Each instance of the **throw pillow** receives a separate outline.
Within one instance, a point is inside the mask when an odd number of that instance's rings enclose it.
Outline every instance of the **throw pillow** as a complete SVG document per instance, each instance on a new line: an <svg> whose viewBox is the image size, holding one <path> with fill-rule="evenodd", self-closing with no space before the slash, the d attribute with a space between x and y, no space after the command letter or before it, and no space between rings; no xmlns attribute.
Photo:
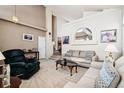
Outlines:
<svg viewBox="0 0 124 93"><path fill-rule="evenodd" d="M101 70L100 71L98 78L96 80L95 87L98 88L113 88L117 87L118 84L120 79L120 76L116 69L114 68L112 63L108 62L104 62Z"/></svg>
<svg viewBox="0 0 124 93"><path fill-rule="evenodd" d="M80 51L76 50L74 52L73 50L72 56L75 57L79 57L79 52Z"/></svg>
<svg viewBox="0 0 124 93"><path fill-rule="evenodd" d="M70 57L72 56L70 53L66 53L65 56Z"/></svg>
<svg viewBox="0 0 124 93"><path fill-rule="evenodd" d="M80 51L79 56L79 57L84 58L86 57L86 51Z"/></svg>
<svg viewBox="0 0 124 93"><path fill-rule="evenodd" d="M66 54L65 52L65 56L70 57L72 56L72 51L70 49L69 52L68 50Z"/></svg>

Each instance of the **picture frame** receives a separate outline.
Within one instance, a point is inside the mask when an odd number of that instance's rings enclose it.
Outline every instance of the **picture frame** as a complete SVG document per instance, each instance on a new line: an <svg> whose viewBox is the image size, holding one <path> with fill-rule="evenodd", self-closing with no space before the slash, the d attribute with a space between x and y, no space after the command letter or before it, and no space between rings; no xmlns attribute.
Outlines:
<svg viewBox="0 0 124 93"><path fill-rule="evenodd" d="M28 41L34 41L34 35L25 33L23 33L23 40Z"/></svg>
<svg viewBox="0 0 124 93"><path fill-rule="evenodd" d="M117 40L117 29L112 29L108 30L105 30L101 31L101 43L105 43L116 42Z"/></svg>
<svg viewBox="0 0 124 93"><path fill-rule="evenodd" d="M69 44L69 36L63 36L63 44Z"/></svg>

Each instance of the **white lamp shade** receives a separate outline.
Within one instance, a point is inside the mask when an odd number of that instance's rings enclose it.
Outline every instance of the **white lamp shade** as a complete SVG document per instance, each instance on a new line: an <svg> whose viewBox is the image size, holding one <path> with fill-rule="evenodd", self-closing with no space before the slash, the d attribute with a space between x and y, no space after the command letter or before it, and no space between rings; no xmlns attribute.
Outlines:
<svg viewBox="0 0 124 93"><path fill-rule="evenodd" d="M109 43L105 49L106 52L119 52L115 45L111 44L110 45Z"/></svg>
<svg viewBox="0 0 124 93"><path fill-rule="evenodd" d="M1 52L0 50L0 60L4 60L5 58Z"/></svg>

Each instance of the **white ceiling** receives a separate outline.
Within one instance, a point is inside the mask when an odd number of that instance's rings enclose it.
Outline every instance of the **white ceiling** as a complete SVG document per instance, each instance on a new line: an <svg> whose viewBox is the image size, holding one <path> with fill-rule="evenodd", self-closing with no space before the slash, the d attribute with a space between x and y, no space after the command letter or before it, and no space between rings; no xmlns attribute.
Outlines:
<svg viewBox="0 0 124 93"><path fill-rule="evenodd" d="M116 8L120 8L122 6L114 5L46 5L46 7L50 9L53 13L55 15L57 15L69 20L73 20L78 19L82 17L83 17L83 12L88 11L100 11L104 9Z"/></svg>

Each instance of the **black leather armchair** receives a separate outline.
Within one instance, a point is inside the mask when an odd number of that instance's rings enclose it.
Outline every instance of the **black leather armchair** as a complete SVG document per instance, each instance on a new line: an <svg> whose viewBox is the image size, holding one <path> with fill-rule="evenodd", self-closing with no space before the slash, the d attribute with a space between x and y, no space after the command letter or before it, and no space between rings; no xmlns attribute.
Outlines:
<svg viewBox="0 0 124 93"><path fill-rule="evenodd" d="M11 76L20 76L20 78L24 79L28 79L29 78L40 69L40 63L37 59L33 58L31 59L27 59L24 55L24 51L20 49L11 49L13 50L8 50L3 52L3 56L4 55L6 59L5 60L5 64L10 64L11 71L10 72Z"/></svg>

